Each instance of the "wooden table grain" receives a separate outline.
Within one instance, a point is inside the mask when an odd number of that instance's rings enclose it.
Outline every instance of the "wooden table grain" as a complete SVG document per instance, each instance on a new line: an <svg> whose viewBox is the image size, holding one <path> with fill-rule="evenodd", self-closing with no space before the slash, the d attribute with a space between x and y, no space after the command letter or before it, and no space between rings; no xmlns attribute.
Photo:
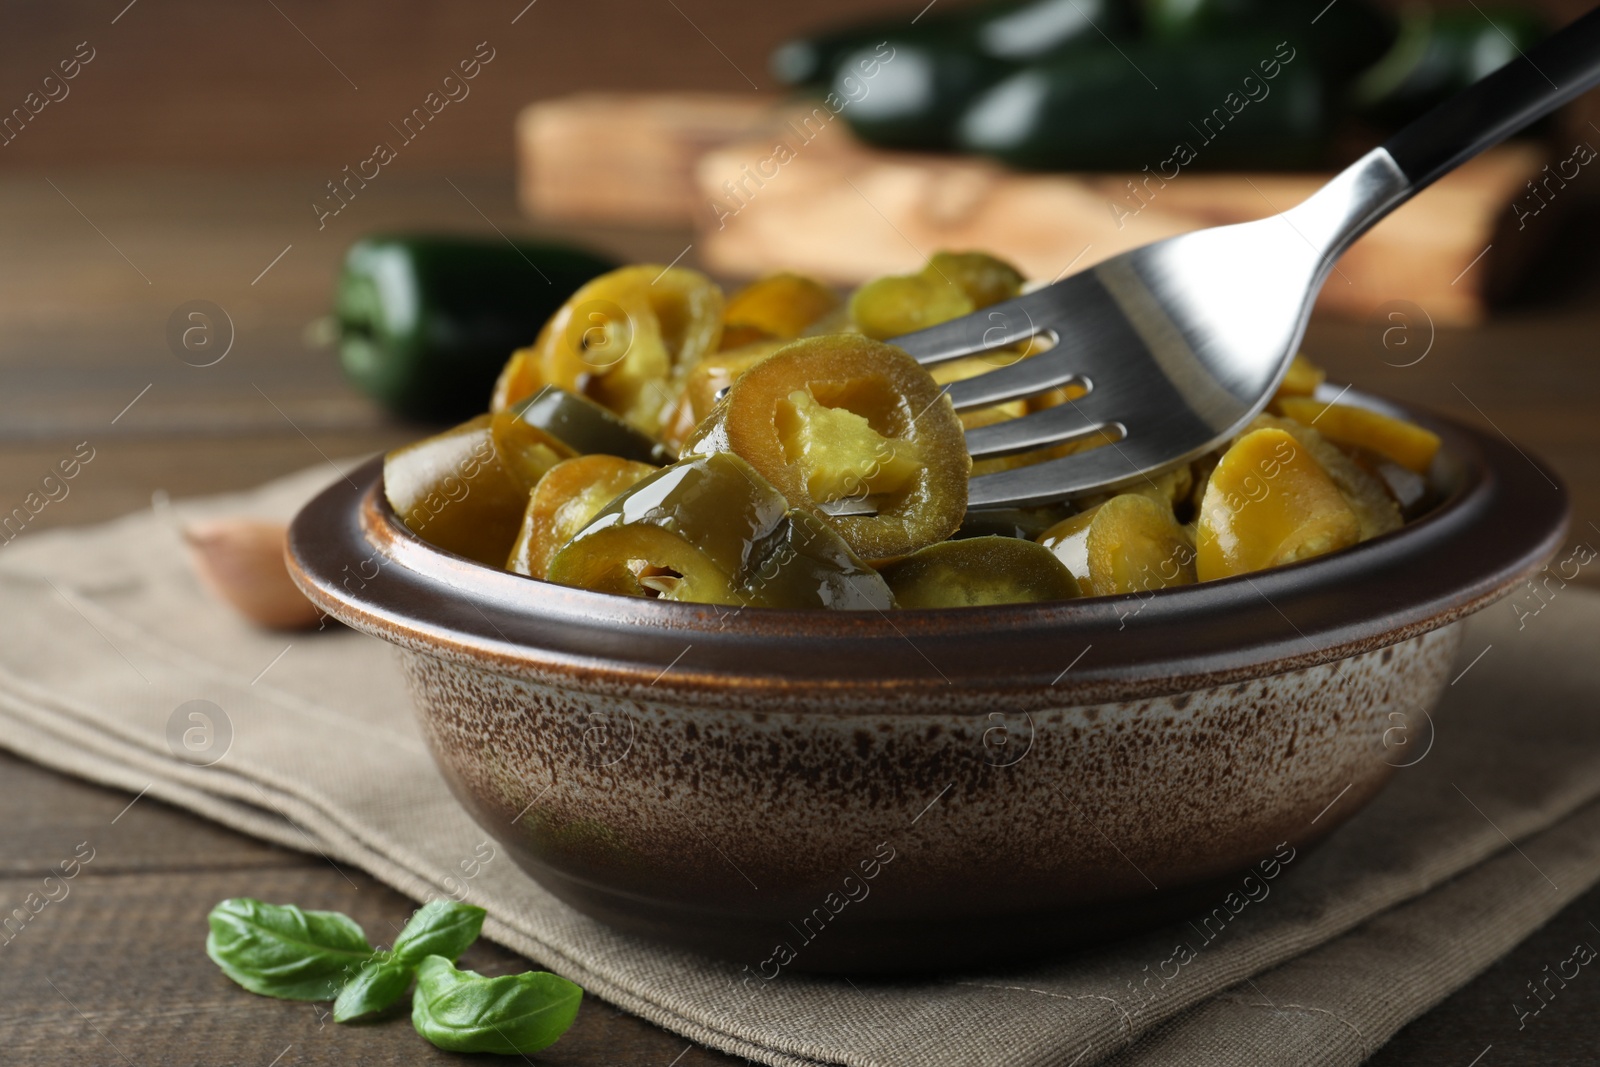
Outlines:
<svg viewBox="0 0 1600 1067"><path fill-rule="evenodd" d="M21 501L56 460L86 440L97 455L66 497L42 510L21 536L146 508L158 491L172 497L237 489L334 457L384 449L419 432L386 417L342 382L317 329L343 247L362 231L394 227L521 231L508 176L387 176L333 225L319 232L304 203L321 179L295 172L247 175L68 171L0 176L0 440L0 512ZM248 996L223 977L202 953L205 911L224 896L247 895L347 911L377 930L404 918L412 904L358 872L336 869L320 858L265 845L160 803L69 779L11 756L0 756L0 913L19 905L56 863L87 841L95 854L63 898L49 905L0 949L0 1062L35 1067L62 1064L410 1064L453 1060L417 1038L404 1018L336 1027L321 1007ZM1477 330L1431 331L1422 320L1314 323L1306 348L1338 378L1508 434L1528 452L1526 478L1567 481L1577 507L1573 539L1600 540L1600 365L1593 357L1600 312L1592 219L1572 224L1532 287L1541 295ZM1429 1065L1594 1063L1600 1031L1600 982L1575 982L1522 1032L1510 1004L1545 964L1566 957L1574 940L1600 942L1600 892L1592 892L1381 1050L1372 1063ZM551 1064L692 1066L735 1062L589 998L570 1034L534 1061ZM194 298L223 306L233 324L233 346L215 366L191 367L173 356L165 337L171 311ZM570 235L629 259L695 261L688 233L590 230ZM482 942L463 961L486 974L526 969L531 962Z"/></svg>

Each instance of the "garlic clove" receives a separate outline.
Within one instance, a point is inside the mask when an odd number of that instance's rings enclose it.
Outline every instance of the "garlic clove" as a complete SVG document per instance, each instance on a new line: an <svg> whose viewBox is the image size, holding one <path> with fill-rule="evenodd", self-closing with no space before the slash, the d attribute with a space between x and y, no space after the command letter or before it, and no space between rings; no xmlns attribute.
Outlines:
<svg viewBox="0 0 1600 1067"><path fill-rule="evenodd" d="M283 524L244 518L229 518L187 524L182 531L197 574L211 590L252 622L274 629L306 629L318 625L323 615L304 595L290 578L284 559L287 529Z"/></svg>

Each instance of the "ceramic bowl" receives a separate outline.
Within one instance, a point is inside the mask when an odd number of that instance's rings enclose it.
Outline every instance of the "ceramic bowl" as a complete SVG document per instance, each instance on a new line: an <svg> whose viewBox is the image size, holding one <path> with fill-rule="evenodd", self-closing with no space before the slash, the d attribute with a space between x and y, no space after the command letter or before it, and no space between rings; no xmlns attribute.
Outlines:
<svg viewBox="0 0 1600 1067"><path fill-rule="evenodd" d="M1563 536L1568 505L1509 443L1437 418L1403 411L1445 439L1431 479L1441 503L1403 529L1336 554L1249 576L1146 594L1042 604L890 613L742 610L618 597L555 586L476 564L422 543L387 508L376 459L305 506L290 529L289 565L304 592L340 621L396 644L427 742L457 798L535 879L571 906L624 930L727 958L766 978L786 968L880 972L963 966L1055 951L1214 906L1252 869L1277 868L1358 810L1418 748L1403 746L1449 681L1462 618L1500 598L1548 561Z"/></svg>

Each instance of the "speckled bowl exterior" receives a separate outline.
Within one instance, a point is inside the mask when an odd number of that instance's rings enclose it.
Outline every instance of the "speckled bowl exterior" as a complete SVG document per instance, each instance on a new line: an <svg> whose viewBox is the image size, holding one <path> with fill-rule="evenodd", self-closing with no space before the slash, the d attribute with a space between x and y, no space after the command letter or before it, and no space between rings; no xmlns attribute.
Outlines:
<svg viewBox="0 0 1600 1067"><path fill-rule="evenodd" d="M1144 595L982 609L872 613L743 611L612 597L549 585L461 560L415 539L386 508L375 462L310 503L291 528L290 567L309 596L337 618L397 644L427 741L457 797L538 881L573 906L623 929L741 962L754 980L787 969L887 972L958 966L1047 953L1218 905L1251 869L1279 868L1360 808L1415 751L1416 724L1448 684L1461 618L1506 593L1549 559L1564 532L1567 504L1505 443L1411 412L1447 439L1435 477L1444 502L1405 529L1329 557L1242 578Z"/></svg>
<svg viewBox="0 0 1600 1067"><path fill-rule="evenodd" d="M1399 722L1417 725L1446 683L1460 633L1455 624L1358 656L1246 682L1139 700L1038 708L990 700L761 702L724 708L682 699L599 695L492 672L425 653L402 654L428 742L462 802L539 880L569 902L618 926L759 966L784 942L807 969L895 970L1101 939L1188 907L1194 895L1169 892L1232 875L1331 829L1370 798L1409 755Z"/></svg>

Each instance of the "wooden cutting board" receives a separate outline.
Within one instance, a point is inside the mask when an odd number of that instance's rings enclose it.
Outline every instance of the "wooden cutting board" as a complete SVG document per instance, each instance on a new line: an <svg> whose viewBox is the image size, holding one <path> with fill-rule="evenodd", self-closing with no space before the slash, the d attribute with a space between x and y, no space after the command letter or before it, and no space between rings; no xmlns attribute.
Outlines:
<svg viewBox="0 0 1600 1067"><path fill-rule="evenodd" d="M521 203L536 218L694 226L699 257L712 271L737 277L790 268L843 284L915 269L938 249L982 249L1010 259L1031 278L1051 279L1153 240L1206 226L1261 218L1299 203L1327 179L1328 174L1184 172L1169 181L1146 174L1022 174L979 158L880 151L861 145L829 110L753 94L588 94L532 104L518 118ZM1559 225L1553 209L1520 219L1536 202L1529 184L1542 177L1549 154L1541 144L1517 143L1495 149L1448 176L1373 229L1346 253L1321 293L1320 310L1369 318L1397 300L1415 303L1437 324L1475 324ZM1573 198L1549 197L1557 211Z"/></svg>

